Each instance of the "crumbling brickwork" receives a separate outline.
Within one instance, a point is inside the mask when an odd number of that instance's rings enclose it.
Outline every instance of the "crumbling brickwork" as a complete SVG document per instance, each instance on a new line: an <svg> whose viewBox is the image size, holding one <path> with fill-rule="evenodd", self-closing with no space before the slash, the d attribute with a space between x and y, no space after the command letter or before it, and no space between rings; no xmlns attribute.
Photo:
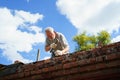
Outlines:
<svg viewBox="0 0 120 80"><path fill-rule="evenodd" d="M120 80L120 42L119 42L105 46L97 48L87 51L81 51L77 52L67 55L65 55L57 57L50 59L45 60L31 63L30 64L26 64L18 66L17 65L16 71L11 74L5 74L0 76L0 80L108 80ZM6 70L4 69L0 70L2 71Z"/></svg>

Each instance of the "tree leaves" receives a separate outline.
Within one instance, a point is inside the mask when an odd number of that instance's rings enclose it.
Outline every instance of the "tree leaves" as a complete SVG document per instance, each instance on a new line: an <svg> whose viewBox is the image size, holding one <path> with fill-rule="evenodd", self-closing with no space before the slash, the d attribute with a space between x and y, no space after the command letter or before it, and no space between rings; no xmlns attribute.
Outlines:
<svg viewBox="0 0 120 80"><path fill-rule="evenodd" d="M73 39L76 43L77 41L78 46L76 48L77 52L79 50L88 50L94 48L98 46L104 45L108 45L106 44L110 43L110 34L106 31L102 31L100 32L99 32L97 36L93 35L87 35L86 32L84 32L80 34L73 37ZM100 45L100 44L101 44L102 45Z"/></svg>

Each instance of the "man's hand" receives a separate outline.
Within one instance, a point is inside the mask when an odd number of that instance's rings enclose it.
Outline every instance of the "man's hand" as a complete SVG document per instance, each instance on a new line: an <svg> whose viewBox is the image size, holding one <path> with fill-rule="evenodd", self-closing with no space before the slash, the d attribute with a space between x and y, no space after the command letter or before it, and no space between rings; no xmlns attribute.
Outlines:
<svg viewBox="0 0 120 80"><path fill-rule="evenodd" d="M58 49L55 53L55 56L58 56L63 54L63 52L59 50Z"/></svg>
<svg viewBox="0 0 120 80"><path fill-rule="evenodd" d="M54 48L53 49L57 47L57 44L53 43L50 45L50 48Z"/></svg>

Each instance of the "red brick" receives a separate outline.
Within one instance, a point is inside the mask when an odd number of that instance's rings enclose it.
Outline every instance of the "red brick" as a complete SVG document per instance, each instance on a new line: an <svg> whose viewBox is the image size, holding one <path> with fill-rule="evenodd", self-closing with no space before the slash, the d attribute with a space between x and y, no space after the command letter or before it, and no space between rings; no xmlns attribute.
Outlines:
<svg viewBox="0 0 120 80"><path fill-rule="evenodd" d="M110 60L117 59L117 54L113 53L114 54L106 55L106 60Z"/></svg>
<svg viewBox="0 0 120 80"><path fill-rule="evenodd" d="M78 74L73 75L69 75L67 78L67 80L82 80L84 79L80 79L80 75L82 75L78 73ZM87 80L87 79L86 78L86 80Z"/></svg>
<svg viewBox="0 0 120 80"><path fill-rule="evenodd" d="M89 63L89 64L93 64L96 63L96 58L90 58L88 59Z"/></svg>
<svg viewBox="0 0 120 80"><path fill-rule="evenodd" d="M42 69L37 70L31 71L31 75L34 75L32 74L36 75L42 73Z"/></svg>
<svg viewBox="0 0 120 80"><path fill-rule="evenodd" d="M97 70L96 67L95 63L94 65L86 66L86 71L92 71Z"/></svg>
<svg viewBox="0 0 120 80"><path fill-rule="evenodd" d="M77 67L78 66L78 62L76 61L74 62L67 63L63 65L63 69L69 69L67 68Z"/></svg>
<svg viewBox="0 0 120 80"><path fill-rule="evenodd" d="M9 79L16 79L18 76L18 74L11 74L13 75L9 75L8 78Z"/></svg>
<svg viewBox="0 0 120 80"><path fill-rule="evenodd" d="M64 75L69 75L71 72L71 70L67 69L68 70L64 70Z"/></svg>
<svg viewBox="0 0 120 80"><path fill-rule="evenodd" d="M64 60L63 59L62 64L68 63L70 61L68 60Z"/></svg>
<svg viewBox="0 0 120 80"><path fill-rule="evenodd" d="M44 79L44 76L40 75L35 75L30 78L33 80L39 80Z"/></svg>
<svg viewBox="0 0 120 80"><path fill-rule="evenodd" d="M46 60L44 60L44 64L49 63L52 61L49 59Z"/></svg>
<svg viewBox="0 0 120 80"><path fill-rule="evenodd" d="M100 57L96 57L96 62L94 63L102 62L103 60L103 56L98 56Z"/></svg>
<svg viewBox="0 0 120 80"><path fill-rule="evenodd" d="M58 77L53 80L66 80L68 79L64 76L62 77Z"/></svg>
<svg viewBox="0 0 120 80"><path fill-rule="evenodd" d="M76 61L76 58L71 58L71 62L72 62Z"/></svg>
<svg viewBox="0 0 120 80"><path fill-rule="evenodd" d="M50 79L53 78L52 73L54 72L48 72L46 73L41 74L39 75L45 76L44 80ZM43 75L43 74L44 74L45 75Z"/></svg>
<svg viewBox="0 0 120 80"><path fill-rule="evenodd" d="M117 60L113 61L106 63L106 65L108 68L115 67L120 67L120 60Z"/></svg>
<svg viewBox="0 0 120 80"><path fill-rule="evenodd" d="M57 57L56 59L57 61L61 61L64 60L64 57Z"/></svg>
<svg viewBox="0 0 120 80"><path fill-rule="evenodd" d="M64 67L63 66L62 64L57 64L59 65L55 65L56 70L60 70Z"/></svg>
<svg viewBox="0 0 120 80"><path fill-rule="evenodd" d="M63 76L64 74L63 70L59 70L61 71L56 71L52 73L52 76L58 76L56 77L60 76Z"/></svg>
<svg viewBox="0 0 120 80"><path fill-rule="evenodd" d="M35 70L33 71L31 71L31 75L36 74L37 74Z"/></svg>
<svg viewBox="0 0 120 80"><path fill-rule="evenodd" d="M98 63L100 64L96 64L96 71L98 69L102 69L107 68L107 67L106 63Z"/></svg>
<svg viewBox="0 0 120 80"><path fill-rule="evenodd" d="M2 76L4 77L0 77L0 80L10 80L9 76Z"/></svg>
<svg viewBox="0 0 120 80"><path fill-rule="evenodd" d="M25 71L27 72L24 72L25 77L30 76L30 71Z"/></svg>
<svg viewBox="0 0 120 80"><path fill-rule="evenodd" d="M86 60L88 59L84 59L79 61L78 62L79 66L86 66L84 65L88 64Z"/></svg>
<svg viewBox="0 0 120 80"><path fill-rule="evenodd" d="M100 63L98 64L89 65L85 66L79 67L78 71L79 69L79 72L85 72L92 71L105 68L107 67L105 63Z"/></svg>
<svg viewBox="0 0 120 80"><path fill-rule="evenodd" d="M23 65L22 68L25 69L29 67L31 65L29 64L25 64L27 65Z"/></svg>
<svg viewBox="0 0 120 80"><path fill-rule="evenodd" d="M55 66L51 66L51 68L50 66L48 71L55 71L56 69L56 67Z"/></svg>
<svg viewBox="0 0 120 80"><path fill-rule="evenodd" d="M66 58L64 56L58 56L60 57L51 58L53 59L51 60L56 62L64 60Z"/></svg>
<svg viewBox="0 0 120 80"><path fill-rule="evenodd" d="M78 73L79 67L75 67L77 68L72 68L70 71L71 74Z"/></svg>
<svg viewBox="0 0 120 80"><path fill-rule="evenodd" d="M26 71L33 71L31 70L35 69L35 65L33 64L28 64L23 66L25 72Z"/></svg>
<svg viewBox="0 0 120 80"><path fill-rule="evenodd" d="M31 77L23 77L25 78L16 79L19 80L32 80Z"/></svg>
<svg viewBox="0 0 120 80"><path fill-rule="evenodd" d="M48 68L43 68L42 70L43 74L44 72L48 72Z"/></svg>
<svg viewBox="0 0 120 80"><path fill-rule="evenodd" d="M20 73L18 73L18 77L20 78L24 77L24 72Z"/></svg>
<svg viewBox="0 0 120 80"><path fill-rule="evenodd" d="M56 75L57 71L53 71L55 72L51 72L51 76L52 78L56 77L57 73Z"/></svg>
<svg viewBox="0 0 120 80"><path fill-rule="evenodd" d="M76 58L77 57L79 56L77 55L84 55L82 54L86 51L83 51L79 52L75 52L72 56Z"/></svg>
<svg viewBox="0 0 120 80"><path fill-rule="evenodd" d="M37 66L35 67L39 67L44 65L44 61L39 61L33 65Z"/></svg>
<svg viewBox="0 0 120 80"><path fill-rule="evenodd" d="M75 62L77 59L73 57L66 57L66 59L62 61L62 64L65 64L71 62Z"/></svg>
<svg viewBox="0 0 120 80"><path fill-rule="evenodd" d="M117 58L120 59L120 51L118 55L117 53Z"/></svg>
<svg viewBox="0 0 120 80"><path fill-rule="evenodd" d="M84 67L79 67L78 70L80 73L85 72L89 70L89 67L84 66L86 67L82 66ZM93 65L92 67L94 67Z"/></svg>

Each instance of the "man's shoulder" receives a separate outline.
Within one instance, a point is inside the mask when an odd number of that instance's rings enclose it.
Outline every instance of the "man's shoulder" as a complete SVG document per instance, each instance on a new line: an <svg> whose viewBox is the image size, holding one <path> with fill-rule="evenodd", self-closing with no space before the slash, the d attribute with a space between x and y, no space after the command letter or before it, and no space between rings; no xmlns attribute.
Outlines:
<svg viewBox="0 0 120 80"><path fill-rule="evenodd" d="M55 33L59 36L63 36L63 34L59 32L57 32Z"/></svg>
<svg viewBox="0 0 120 80"><path fill-rule="evenodd" d="M50 42L49 38L46 38L46 42Z"/></svg>

